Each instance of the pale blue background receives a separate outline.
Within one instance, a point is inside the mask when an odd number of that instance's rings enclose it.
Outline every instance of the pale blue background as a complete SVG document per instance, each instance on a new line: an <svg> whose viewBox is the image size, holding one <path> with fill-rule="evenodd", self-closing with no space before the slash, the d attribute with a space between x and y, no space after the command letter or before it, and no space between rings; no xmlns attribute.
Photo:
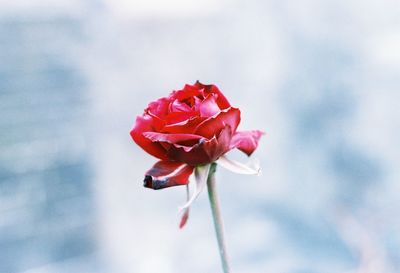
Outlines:
<svg viewBox="0 0 400 273"><path fill-rule="evenodd" d="M193 206L187 227L182 231L177 228L179 220L177 209L185 200L185 188L151 191L142 187L143 174L156 160L147 155L130 140L129 133L136 115L141 114L148 102L197 80L217 84L234 105L242 110L242 129L261 129L267 132L254 156L260 160L264 171L261 177L238 176L220 168L217 175L232 265L234 273L391 273L400 271L400 172L400 2L393 0L348 1L314 0L290 1L183 1L92 0L80 1L17 0L0 2L0 273L110 272L115 273L187 273L221 272L207 197L203 193ZM235 153L231 157L245 161L245 156Z"/></svg>

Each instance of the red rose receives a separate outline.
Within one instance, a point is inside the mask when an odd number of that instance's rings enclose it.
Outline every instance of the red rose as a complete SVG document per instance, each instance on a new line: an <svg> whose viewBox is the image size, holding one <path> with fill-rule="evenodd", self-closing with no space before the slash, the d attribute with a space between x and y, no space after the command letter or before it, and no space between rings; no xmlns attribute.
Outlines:
<svg viewBox="0 0 400 273"><path fill-rule="evenodd" d="M212 163L233 148L237 148L249 155L255 150L262 133L258 131L240 132L236 131L240 121L240 110L231 106L227 99L215 85L205 85L197 82L193 85L186 85L182 90L174 91L167 97L161 98L149 104L142 116L137 117L135 125L130 133L134 141L148 153L160 159L146 174L144 186L157 189L178 185L186 185L189 177L196 166Z"/></svg>

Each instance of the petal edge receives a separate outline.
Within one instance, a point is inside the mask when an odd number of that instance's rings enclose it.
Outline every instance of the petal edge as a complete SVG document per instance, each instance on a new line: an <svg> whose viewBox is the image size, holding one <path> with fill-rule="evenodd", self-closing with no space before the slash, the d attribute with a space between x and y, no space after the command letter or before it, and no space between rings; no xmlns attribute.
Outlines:
<svg viewBox="0 0 400 273"><path fill-rule="evenodd" d="M262 135L264 135L264 132L257 130L251 130L253 131L248 131L236 132L233 136L231 140L230 147L231 149L236 148L237 148L248 155L249 156L254 152L258 145L258 143Z"/></svg>
<svg viewBox="0 0 400 273"><path fill-rule="evenodd" d="M194 167L188 165L184 163L171 161L165 161L161 160L156 163L151 169L146 172L144 180L144 187L150 188L156 190L165 188L173 186L187 185L189 180L189 176L193 173Z"/></svg>
<svg viewBox="0 0 400 273"><path fill-rule="evenodd" d="M165 160L168 158L165 154L165 150L159 143L155 143L144 137L142 133L146 131L153 131L152 124L152 117L146 114L143 116L137 116L136 121L134 128L129 132L132 138L143 150L152 155L160 159Z"/></svg>

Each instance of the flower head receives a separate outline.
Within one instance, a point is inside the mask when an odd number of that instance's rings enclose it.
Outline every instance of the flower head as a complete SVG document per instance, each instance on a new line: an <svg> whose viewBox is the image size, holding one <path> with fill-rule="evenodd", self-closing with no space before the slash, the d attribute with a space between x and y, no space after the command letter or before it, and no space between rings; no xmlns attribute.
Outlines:
<svg viewBox="0 0 400 273"><path fill-rule="evenodd" d="M144 186L153 189L160 189L173 186L188 184L189 177L195 169L200 170L202 166L215 162L230 150L236 148L250 156L258 146L258 142L263 133L257 130L242 132L236 131L240 121L240 110L231 106L227 99L215 85L206 85L197 81L194 85L185 85L182 90L173 91L168 97L164 97L150 103L142 115L137 117L134 127L130 133L134 141L146 152L160 159L145 175ZM227 166L230 164L222 164Z"/></svg>

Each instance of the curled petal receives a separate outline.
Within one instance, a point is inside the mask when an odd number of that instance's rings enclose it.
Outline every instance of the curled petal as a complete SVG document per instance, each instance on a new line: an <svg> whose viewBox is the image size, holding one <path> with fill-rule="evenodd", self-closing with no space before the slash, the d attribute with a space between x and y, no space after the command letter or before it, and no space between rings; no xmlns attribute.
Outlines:
<svg viewBox="0 0 400 273"><path fill-rule="evenodd" d="M233 136L231 140L231 144L230 145L231 149L236 148L237 148L248 155L249 156L253 153L256 148L257 148L259 140L264 133L258 130L252 130L254 131L250 131L236 132Z"/></svg>
<svg viewBox="0 0 400 273"><path fill-rule="evenodd" d="M207 119L198 125L196 129L195 134L203 136L210 139L214 136L216 132L223 129L228 124L234 133L240 122L240 110L232 107L222 111L218 114L214 116Z"/></svg>
<svg viewBox="0 0 400 273"><path fill-rule="evenodd" d="M149 131L153 131L152 123L154 118L146 114L143 116L138 116L134 127L131 131L130 134L133 140L144 150L148 153L158 158L163 160L167 160L168 158L166 155L166 150L158 143L153 142L144 136L143 137L143 132Z"/></svg>
<svg viewBox="0 0 400 273"><path fill-rule="evenodd" d="M148 106L145 110L145 112L154 117L156 117L161 119L168 114L168 111L170 99L163 97L165 98L161 98L148 104Z"/></svg>
<svg viewBox="0 0 400 273"><path fill-rule="evenodd" d="M191 107L187 104L179 101L180 100L175 99L170 105L170 111L173 112L189 112L191 111Z"/></svg>
<svg viewBox="0 0 400 273"><path fill-rule="evenodd" d="M193 172L194 167L188 165L184 163L171 161L158 161L151 169L146 172L144 182L144 187L155 189L155 190L173 186L186 185L188 182L189 177Z"/></svg>
<svg viewBox="0 0 400 273"><path fill-rule="evenodd" d="M231 106L227 99L226 98L218 88L217 86L210 84L212 85L207 85L203 84L198 81L194 85L198 88L202 88L205 97L209 94L215 94L218 96L217 97L216 101L220 109L226 109L230 107Z"/></svg>
<svg viewBox="0 0 400 273"><path fill-rule="evenodd" d="M232 135L232 131L230 126L226 125L221 131L216 140L216 142L204 142L203 147L204 150L207 154L210 159L210 163L214 161L229 150L229 145Z"/></svg>
<svg viewBox="0 0 400 273"><path fill-rule="evenodd" d="M254 161L250 162L247 164L240 163L240 162L228 159L226 156L221 156L216 162L223 167L233 172L241 174L258 175L260 175L261 171L261 169L258 161Z"/></svg>
<svg viewBox="0 0 400 273"><path fill-rule="evenodd" d="M218 106L215 100L215 98L214 94L209 94L204 100L200 102L198 106L199 108L200 116L208 118L213 116L219 113L221 109Z"/></svg>
<svg viewBox="0 0 400 273"><path fill-rule="evenodd" d="M207 180L210 169L211 164L206 164L208 165L197 166L195 169L195 178L194 191L192 195L185 205L179 209L184 210L188 209L198 196L203 190L207 182Z"/></svg>
<svg viewBox="0 0 400 273"><path fill-rule="evenodd" d="M203 164L207 164L212 162L216 160L222 155L226 153L229 149L230 142L232 135L232 131L229 125L226 125L221 131L218 137L214 137L209 140L202 140L197 144L196 144L191 147L183 147L182 145L174 144L168 149L167 156L177 161L184 162L191 165L195 166Z"/></svg>
<svg viewBox="0 0 400 273"><path fill-rule="evenodd" d="M176 143L195 142L197 142L196 143L202 139L204 139L204 137L198 135L190 134L168 134L153 132L145 132L144 131L143 136L150 140L154 142L167 142L172 144Z"/></svg>
<svg viewBox="0 0 400 273"><path fill-rule="evenodd" d="M170 95L173 97L174 97L180 101L185 101L183 100L191 99L200 95L201 95L200 89L195 86L191 86L193 85L186 84L182 90L175 91Z"/></svg>

